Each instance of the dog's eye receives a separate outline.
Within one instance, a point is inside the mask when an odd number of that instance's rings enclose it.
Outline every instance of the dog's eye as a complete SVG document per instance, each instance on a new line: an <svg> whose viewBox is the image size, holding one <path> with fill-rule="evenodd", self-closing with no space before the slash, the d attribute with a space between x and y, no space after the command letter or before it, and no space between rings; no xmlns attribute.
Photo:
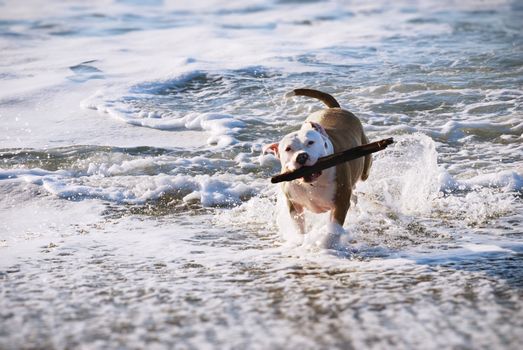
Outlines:
<svg viewBox="0 0 523 350"><path fill-rule="evenodd" d="M307 143L309 145L313 145L314 144L314 140L313 142L312 140Z"/></svg>
<svg viewBox="0 0 523 350"><path fill-rule="evenodd" d="M288 146L285 148L285 152L288 152L292 150L290 146Z"/></svg>

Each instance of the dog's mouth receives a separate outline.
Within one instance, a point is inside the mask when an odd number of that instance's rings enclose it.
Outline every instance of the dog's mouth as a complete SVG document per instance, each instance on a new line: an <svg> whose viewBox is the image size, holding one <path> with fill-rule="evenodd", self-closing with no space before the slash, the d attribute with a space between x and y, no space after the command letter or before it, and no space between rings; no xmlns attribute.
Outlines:
<svg viewBox="0 0 523 350"><path fill-rule="evenodd" d="M315 181L321 176L322 172L320 170L319 172L315 172L311 174L307 175L303 177L303 181L306 183L310 183Z"/></svg>

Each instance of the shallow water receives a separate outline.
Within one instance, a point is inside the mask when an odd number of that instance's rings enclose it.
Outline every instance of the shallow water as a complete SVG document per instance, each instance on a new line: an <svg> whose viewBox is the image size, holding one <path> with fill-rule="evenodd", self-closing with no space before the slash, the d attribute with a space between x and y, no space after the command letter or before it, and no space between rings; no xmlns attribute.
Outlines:
<svg viewBox="0 0 523 350"><path fill-rule="evenodd" d="M0 1L0 348L316 348L497 348L516 349L523 340L523 202L523 69L523 38L520 20L523 8L519 2L404 2L268 1L186 2L153 1L29 2ZM350 210L339 250L324 250L319 244L325 236L326 215L308 215L308 233L303 241L288 227L278 188L267 180L280 169L276 159L260 155L263 146L300 127L307 114L322 107L316 100L283 97L298 86L316 88L333 94L339 102L359 116L371 141L393 136L397 143L375 156L370 178L357 186L358 203Z"/></svg>

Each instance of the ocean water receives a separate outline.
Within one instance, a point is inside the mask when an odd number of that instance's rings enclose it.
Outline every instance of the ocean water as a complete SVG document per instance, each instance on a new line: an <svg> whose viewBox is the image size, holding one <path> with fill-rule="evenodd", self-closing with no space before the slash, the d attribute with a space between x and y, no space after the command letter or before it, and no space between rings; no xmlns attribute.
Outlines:
<svg viewBox="0 0 523 350"><path fill-rule="evenodd" d="M396 1L162 1L112 0L78 1L0 0L0 348L159 349L520 349L523 338L523 8L521 1ZM307 236L301 237L291 230L278 187L268 180L281 169L275 158L260 154L263 146L298 128L308 114L323 107L317 100L285 97L286 93L301 86L327 91L361 119L370 140L394 137L396 143L375 156L370 178L356 187L358 203L350 209L339 249L322 249L328 217L308 214Z"/></svg>

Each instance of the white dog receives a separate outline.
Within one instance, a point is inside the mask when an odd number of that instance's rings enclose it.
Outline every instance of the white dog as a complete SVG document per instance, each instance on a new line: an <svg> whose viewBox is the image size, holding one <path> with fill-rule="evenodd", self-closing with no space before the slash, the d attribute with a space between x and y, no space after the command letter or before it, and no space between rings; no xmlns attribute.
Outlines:
<svg viewBox="0 0 523 350"><path fill-rule="evenodd" d="M282 172L292 171L304 166L309 166L315 164L319 158L368 143L368 139L364 134L362 125L358 118L348 111L341 109L337 101L330 95L319 91L307 89L297 89L291 94L313 97L321 100L329 107L310 115L306 120L301 129L284 136L280 142L269 145L264 148L264 153L272 153L280 160ZM353 160L297 180L282 183L282 188L285 195L290 213L300 232L305 233L304 209L315 213L331 212L331 222L341 228L344 222L349 208L352 191L357 181L367 179L372 161L371 155Z"/></svg>

